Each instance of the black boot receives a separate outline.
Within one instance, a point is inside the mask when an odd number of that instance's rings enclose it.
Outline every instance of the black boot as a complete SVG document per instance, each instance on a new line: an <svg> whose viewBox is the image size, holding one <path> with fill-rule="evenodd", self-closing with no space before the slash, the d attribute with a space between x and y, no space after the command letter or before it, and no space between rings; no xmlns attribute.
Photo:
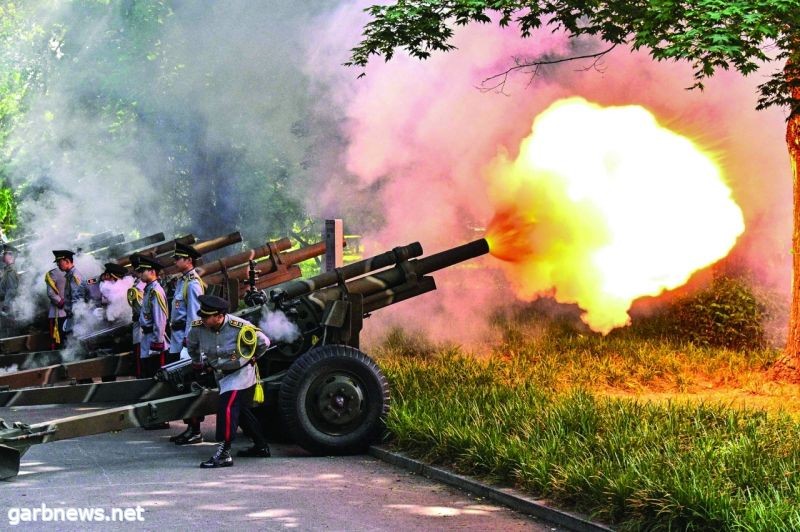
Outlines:
<svg viewBox="0 0 800 532"><path fill-rule="evenodd" d="M183 432L177 435L175 435L169 438L169 441L175 443L182 439L184 439L188 437L192 434L193 434L193 429L191 426L187 426L186 430Z"/></svg>
<svg viewBox="0 0 800 532"><path fill-rule="evenodd" d="M157 423L143 426L142 428L145 430L161 430L170 428L170 426L169 422L160 422L162 423Z"/></svg>
<svg viewBox="0 0 800 532"><path fill-rule="evenodd" d="M262 446L254 445L248 449L240 450L236 453L237 457L261 457L265 458L271 456L270 447L265 442Z"/></svg>
<svg viewBox="0 0 800 532"><path fill-rule="evenodd" d="M230 449L226 443L221 443L215 454L208 460L200 464L200 468L209 468L228 467L233 466L233 461L230 453Z"/></svg>
<svg viewBox="0 0 800 532"><path fill-rule="evenodd" d="M180 446L185 445L189 445L201 443L204 441L201 433L197 432L190 432L186 437L182 436L174 442L175 444Z"/></svg>

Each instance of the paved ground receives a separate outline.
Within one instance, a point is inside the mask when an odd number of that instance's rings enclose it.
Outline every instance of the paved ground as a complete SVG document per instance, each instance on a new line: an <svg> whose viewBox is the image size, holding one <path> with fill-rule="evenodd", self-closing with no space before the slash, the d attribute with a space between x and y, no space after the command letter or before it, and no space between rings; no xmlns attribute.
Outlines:
<svg viewBox="0 0 800 532"><path fill-rule="evenodd" d="M102 508L108 516L113 508L144 508L139 514L144 520L131 523L107 523L102 529L123 527L140 530L185 530L200 526L204 530L256 529L263 530L349 530L368 531L395 530L560 530L553 525L545 524L414 475L367 456L323 458L311 457L297 446L274 445L272 459L236 459L235 467L218 470L201 470L197 465L213 453L213 443L178 448L166 440L184 427L174 422L172 430L148 431L137 429L35 446L23 458L20 476L10 481L0 482L0 529L23 515L17 508ZM81 408L27 408L0 408L0 418L31 423L79 413ZM88 523L41 522L41 513L38 523L22 523L13 529L71 529L102 528ZM213 415L203 426L206 438L213 437ZM245 446L245 441L234 442L234 448Z"/></svg>

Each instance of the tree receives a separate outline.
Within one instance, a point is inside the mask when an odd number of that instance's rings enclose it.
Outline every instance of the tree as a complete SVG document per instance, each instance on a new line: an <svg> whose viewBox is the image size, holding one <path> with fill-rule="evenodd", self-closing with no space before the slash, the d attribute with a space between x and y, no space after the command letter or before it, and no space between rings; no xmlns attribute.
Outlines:
<svg viewBox="0 0 800 532"><path fill-rule="evenodd" d="M570 38L593 37L606 43L608 47L596 53L564 58L543 58L519 62L500 75L501 84L508 72L580 58L599 58L618 45L647 50L654 59L688 61L694 69L694 83L691 88L702 89L704 81L720 70L734 69L745 75L752 73L765 64L776 63L780 66L759 88L758 109L774 106L786 107L788 111L786 138L793 171L794 205L792 302L784 368L800 369L800 133L800 0L611 0L607 1L563 0L458 0L442 1L420 0L400 0L393 4L372 6L366 10L372 19L364 28L363 39L354 49L347 65L365 67L372 55L391 59L397 49L405 49L411 56L426 60L434 51L452 51L453 26L497 21L502 27L516 22L522 37L531 37L535 29L544 28L565 32Z"/></svg>

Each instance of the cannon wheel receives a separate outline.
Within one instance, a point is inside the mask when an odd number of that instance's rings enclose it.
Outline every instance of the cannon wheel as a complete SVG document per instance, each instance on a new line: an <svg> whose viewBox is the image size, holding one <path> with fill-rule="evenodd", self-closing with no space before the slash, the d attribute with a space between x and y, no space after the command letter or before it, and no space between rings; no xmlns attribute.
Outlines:
<svg viewBox="0 0 800 532"><path fill-rule="evenodd" d="M352 347L340 345L326 345L312 349L294 362L282 382L279 397L280 412L289 432L300 446L315 454L353 454L363 452L382 433L389 404L389 388L385 377L375 363L366 354Z"/></svg>

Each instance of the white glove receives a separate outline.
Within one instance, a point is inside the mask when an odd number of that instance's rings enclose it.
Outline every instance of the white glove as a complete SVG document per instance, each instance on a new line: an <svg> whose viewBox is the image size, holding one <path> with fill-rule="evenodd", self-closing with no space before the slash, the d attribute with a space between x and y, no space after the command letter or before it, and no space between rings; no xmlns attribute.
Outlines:
<svg viewBox="0 0 800 532"><path fill-rule="evenodd" d="M99 320L103 320L105 317L105 309L101 307L97 307L92 310L92 313L95 318Z"/></svg>
<svg viewBox="0 0 800 532"><path fill-rule="evenodd" d="M189 359L190 357L188 350L188 348L184 346L181 350L180 353L180 360Z"/></svg>

